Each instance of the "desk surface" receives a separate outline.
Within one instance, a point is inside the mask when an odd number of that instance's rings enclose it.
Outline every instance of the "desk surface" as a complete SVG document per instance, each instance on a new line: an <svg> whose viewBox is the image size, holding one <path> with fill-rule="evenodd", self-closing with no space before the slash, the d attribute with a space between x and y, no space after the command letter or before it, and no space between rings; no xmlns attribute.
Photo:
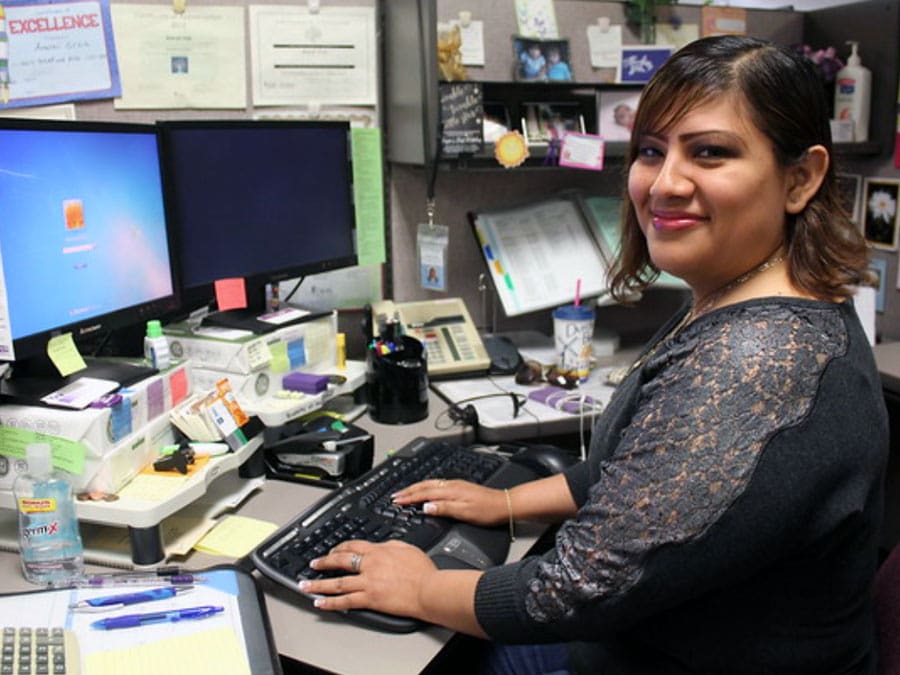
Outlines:
<svg viewBox="0 0 900 675"><path fill-rule="evenodd" d="M396 635L379 632L312 609L306 600L263 578L258 579L264 593L278 652L295 661L312 665L325 670L344 674L391 675L420 673L440 651L451 635L450 631L435 627L409 635ZM324 494L321 489L311 486L268 479L261 489L250 496L240 507L239 514L282 525ZM375 435L376 462L384 459L388 452L419 436L452 436L466 442L473 440L471 430L460 427L440 430L434 424L446 409L446 402L431 391L428 418L410 425L385 425L373 422L366 415L356 423ZM875 354L885 387L900 392L900 342L876 346ZM22 576L17 553L0 552L0 592L34 589ZM517 540L511 546L510 559L520 558L540 533L540 526L521 527ZM230 561L222 557L194 551L184 563L187 568L198 569Z"/></svg>
<svg viewBox="0 0 900 675"><path fill-rule="evenodd" d="M379 632L313 609L307 600L257 575L260 586L263 590L278 652L291 659L341 674L390 675L420 673L437 654L453 633L436 627L406 635L396 635ZM268 479L262 487L241 504L238 514L282 525L326 493L318 487ZM429 416L420 422L408 425L386 425L375 423L366 416L356 422L375 436L375 462L382 461L390 450L398 448L417 436L451 436L465 443L472 440L471 431L458 426L442 432L435 427L435 421L447 405L436 394L430 393ZM0 592L35 589L22 576L17 553L0 552ZM511 545L510 558L520 558L535 540L541 527L518 527L517 540ZM233 561L194 550L183 564L188 569L198 569ZM92 571L105 571L98 567L92 567Z"/></svg>

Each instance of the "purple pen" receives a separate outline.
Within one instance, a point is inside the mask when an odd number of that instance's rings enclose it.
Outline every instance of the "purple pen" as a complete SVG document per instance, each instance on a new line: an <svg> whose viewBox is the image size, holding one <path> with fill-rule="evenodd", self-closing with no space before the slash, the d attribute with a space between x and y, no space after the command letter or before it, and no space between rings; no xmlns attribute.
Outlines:
<svg viewBox="0 0 900 675"><path fill-rule="evenodd" d="M61 581L53 585L54 588L94 588L124 586L180 586L191 585L204 582L206 577L186 573L162 576L152 574L140 575L96 575Z"/></svg>

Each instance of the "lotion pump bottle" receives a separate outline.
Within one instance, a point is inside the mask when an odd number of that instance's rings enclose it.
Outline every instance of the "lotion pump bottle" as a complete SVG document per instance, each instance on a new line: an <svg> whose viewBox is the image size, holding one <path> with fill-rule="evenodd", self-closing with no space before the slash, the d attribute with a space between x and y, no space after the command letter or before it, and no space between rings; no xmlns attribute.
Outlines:
<svg viewBox="0 0 900 675"><path fill-rule="evenodd" d="M868 141L868 132L870 112L871 70L862 65L858 50L858 41L847 41L851 46L851 54L848 59L846 66L837 72L835 83L834 116L836 120L852 120L854 132L854 142Z"/></svg>

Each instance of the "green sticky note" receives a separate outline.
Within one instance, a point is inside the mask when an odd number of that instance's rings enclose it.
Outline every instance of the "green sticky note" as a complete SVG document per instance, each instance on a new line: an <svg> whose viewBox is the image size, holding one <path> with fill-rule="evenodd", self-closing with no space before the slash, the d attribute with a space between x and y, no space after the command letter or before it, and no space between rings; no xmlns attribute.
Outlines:
<svg viewBox="0 0 900 675"><path fill-rule="evenodd" d="M33 443L48 443L52 449L53 464L57 468L76 475L83 474L86 452L86 448L80 442L28 430L4 426L0 426L0 445L3 449L3 454L13 457L25 459L27 446Z"/></svg>
<svg viewBox="0 0 900 675"><path fill-rule="evenodd" d="M291 368L287 342L278 342L269 345L271 357L269 366L272 373L287 373Z"/></svg>
<svg viewBox="0 0 900 675"><path fill-rule="evenodd" d="M385 263L386 256L384 210L384 182L381 131L377 128L355 128L351 129L351 146L354 202L357 232L357 253L359 266Z"/></svg>

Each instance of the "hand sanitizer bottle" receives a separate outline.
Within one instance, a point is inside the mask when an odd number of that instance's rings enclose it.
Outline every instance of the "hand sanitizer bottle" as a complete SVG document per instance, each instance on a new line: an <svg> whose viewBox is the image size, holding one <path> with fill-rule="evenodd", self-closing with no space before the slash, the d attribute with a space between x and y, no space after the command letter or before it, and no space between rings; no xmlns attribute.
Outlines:
<svg viewBox="0 0 900 675"><path fill-rule="evenodd" d="M171 361L167 338L163 335L161 325L159 320L152 320L147 322L146 332L146 336L144 340L144 353L146 361L152 366L160 371L169 368Z"/></svg>
<svg viewBox="0 0 900 675"><path fill-rule="evenodd" d="M26 447L28 471L18 476L13 487L18 512L19 528L18 534L23 574L30 582L42 585L52 585L82 576L83 570L83 550L71 485L62 472L54 472L50 445L45 443L34 443Z"/></svg>
<svg viewBox="0 0 900 675"><path fill-rule="evenodd" d="M836 73L835 86L835 95L834 118L838 120L853 120L854 142L868 141L870 106L871 71L861 64L861 60L857 50L859 44L854 41L848 41L852 50L846 66Z"/></svg>

